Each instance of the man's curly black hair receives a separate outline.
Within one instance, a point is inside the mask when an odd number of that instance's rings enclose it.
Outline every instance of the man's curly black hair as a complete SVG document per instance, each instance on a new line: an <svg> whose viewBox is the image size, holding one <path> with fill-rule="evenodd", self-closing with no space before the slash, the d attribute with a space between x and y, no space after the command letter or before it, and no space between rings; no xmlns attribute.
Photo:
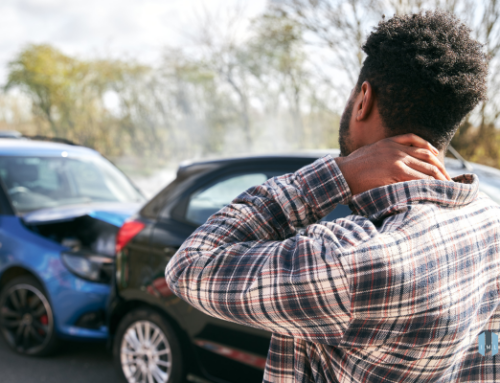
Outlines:
<svg viewBox="0 0 500 383"><path fill-rule="evenodd" d="M363 64L356 87L358 91L364 81L369 81L378 100L378 109L389 136L407 133L414 133L422 137L440 149L447 146L463 118L481 101L485 99L486 91L487 61L480 43L471 38L470 29L455 17L445 12L436 11L395 17L381 22L371 34L362 48L367 55Z"/></svg>

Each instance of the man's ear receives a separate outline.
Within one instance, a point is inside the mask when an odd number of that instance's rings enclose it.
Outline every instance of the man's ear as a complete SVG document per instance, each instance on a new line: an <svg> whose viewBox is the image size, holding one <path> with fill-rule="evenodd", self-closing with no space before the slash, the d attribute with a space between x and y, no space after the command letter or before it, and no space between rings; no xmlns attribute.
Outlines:
<svg viewBox="0 0 500 383"><path fill-rule="evenodd" d="M374 102L374 96L371 85L368 81L364 81L361 87L360 94L359 92L358 99L359 100L356 104L356 113L355 115L356 121L360 121L365 120L369 117L370 113L371 113Z"/></svg>

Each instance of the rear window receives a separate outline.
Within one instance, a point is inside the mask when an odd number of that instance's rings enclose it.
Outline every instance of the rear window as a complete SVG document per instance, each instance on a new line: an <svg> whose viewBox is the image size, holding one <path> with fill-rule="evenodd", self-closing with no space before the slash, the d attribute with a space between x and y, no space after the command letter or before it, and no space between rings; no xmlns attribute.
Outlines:
<svg viewBox="0 0 500 383"><path fill-rule="evenodd" d="M251 187L264 183L268 178L266 174L260 173L253 173L251 174L236 175L218 181L207 187L201 189L192 194L187 207L186 216L186 220L196 224L203 224L212 215L227 205L240 194Z"/></svg>

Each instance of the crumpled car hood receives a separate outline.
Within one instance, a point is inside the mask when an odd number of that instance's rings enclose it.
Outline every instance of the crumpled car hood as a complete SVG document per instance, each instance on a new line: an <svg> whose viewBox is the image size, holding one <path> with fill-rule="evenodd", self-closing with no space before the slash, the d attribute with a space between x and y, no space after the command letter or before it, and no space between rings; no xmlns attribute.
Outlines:
<svg viewBox="0 0 500 383"><path fill-rule="evenodd" d="M135 203L93 203L91 204L71 205L52 208L42 209L24 214L22 218L25 223L30 225L54 223L67 221L87 215L91 217L108 223L117 227L121 227L125 220L139 210L141 204Z"/></svg>

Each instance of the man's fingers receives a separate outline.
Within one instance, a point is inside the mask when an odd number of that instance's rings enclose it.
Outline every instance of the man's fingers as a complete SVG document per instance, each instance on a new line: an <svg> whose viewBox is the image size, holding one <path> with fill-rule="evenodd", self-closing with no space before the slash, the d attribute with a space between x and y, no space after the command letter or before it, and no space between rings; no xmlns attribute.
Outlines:
<svg viewBox="0 0 500 383"><path fill-rule="evenodd" d="M427 141L420 137L412 133L407 134L395 136L390 138L390 140L403 145L410 146L421 147L419 148L427 149L431 151L437 155L439 151Z"/></svg>
<svg viewBox="0 0 500 383"><path fill-rule="evenodd" d="M432 179L432 178L437 180L448 181L448 179L441 171L437 166L413 157L408 157L405 161L405 165L412 170L408 170L408 174L416 175L421 178L413 178L416 179Z"/></svg>
<svg viewBox="0 0 500 383"><path fill-rule="evenodd" d="M431 180L450 181L451 179L447 173L443 163L438 158L439 152L431 144L415 134L407 134L384 139L357 149L348 156L343 158L337 162L351 190L354 195L373 188L394 183L415 180Z"/></svg>
<svg viewBox="0 0 500 383"><path fill-rule="evenodd" d="M400 148L411 156L433 165L437 167L446 178L446 180L451 181L451 177L448 174L443 163L431 152L429 150L420 148L404 146Z"/></svg>

